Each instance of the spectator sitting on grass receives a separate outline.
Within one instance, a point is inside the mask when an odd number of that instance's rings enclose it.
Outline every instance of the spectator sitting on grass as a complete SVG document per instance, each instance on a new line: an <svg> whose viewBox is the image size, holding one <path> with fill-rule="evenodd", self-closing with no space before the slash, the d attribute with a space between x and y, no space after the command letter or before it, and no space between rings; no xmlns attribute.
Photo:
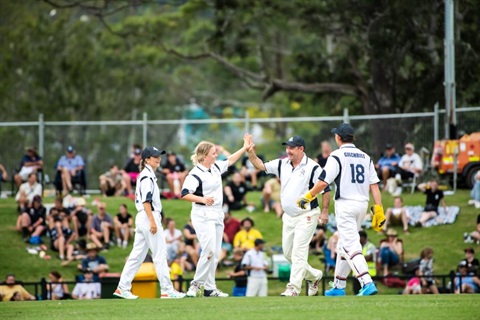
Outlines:
<svg viewBox="0 0 480 320"><path fill-rule="evenodd" d="M426 196L426 202L424 210L421 215L420 219L417 223L417 226L424 226L427 221L434 218L438 215L438 207L441 202L446 214L447 210L443 192L439 188L438 181L434 179L427 183L423 183L418 186L418 189L422 191Z"/></svg>
<svg viewBox="0 0 480 320"><path fill-rule="evenodd" d="M246 206L247 204L246 196L247 192L247 187L242 178L241 173L237 172L232 175L232 179L225 185L224 190L224 203L228 205L229 210L239 210Z"/></svg>
<svg viewBox="0 0 480 320"><path fill-rule="evenodd" d="M131 215L128 211L126 204L121 204L119 208L119 212L114 218L114 227L117 241L117 245L122 247L124 249L128 246L128 241L133 233L133 219Z"/></svg>
<svg viewBox="0 0 480 320"><path fill-rule="evenodd" d="M90 234L90 231L92 219L92 211L86 208L86 203L84 198L78 198L76 203L76 207L72 210L70 215L72 220L73 226L73 230L78 238L86 236Z"/></svg>
<svg viewBox="0 0 480 320"><path fill-rule="evenodd" d="M111 236L113 229L113 221L110 215L106 211L106 204L102 202L97 205L98 214L93 217L90 230L90 238L99 248L108 249L110 245Z"/></svg>
<svg viewBox="0 0 480 320"><path fill-rule="evenodd" d="M18 217L16 227L18 232L22 232L23 236L25 242L29 242L32 244L40 244L42 241L41 237L44 233L46 229L46 210L42 203L42 199L38 194L33 198L32 207L28 208Z"/></svg>
<svg viewBox="0 0 480 320"><path fill-rule="evenodd" d="M421 280L422 292L423 294L427 293L438 294L438 289L435 283L435 279L433 277L433 250L430 248L426 248L421 251L420 258L421 258L419 268L419 274Z"/></svg>
<svg viewBox="0 0 480 320"><path fill-rule="evenodd" d="M166 163L162 167L162 171L165 176L170 190L176 198L181 198L181 191L180 189L183 184L188 173L185 165L177 156L172 150L167 153L167 159Z"/></svg>
<svg viewBox="0 0 480 320"><path fill-rule="evenodd" d="M94 278L96 282L99 278L100 274L108 271L109 267L104 257L98 255L99 248L93 243L89 243L86 248L87 252L87 257L83 259L77 267L81 272L89 271L93 272Z"/></svg>
<svg viewBox="0 0 480 320"><path fill-rule="evenodd" d="M475 242L478 244L480 244L480 213L477 217L477 219L476 230L469 233L468 232L464 233L464 242L466 243L470 243Z"/></svg>
<svg viewBox="0 0 480 320"><path fill-rule="evenodd" d="M34 296L27 291L25 289L21 284L17 282L13 274L8 274L4 283L0 284L0 301L17 301L32 300L36 300L35 296Z"/></svg>
<svg viewBox="0 0 480 320"><path fill-rule="evenodd" d="M466 270L470 273L477 274L480 264L479 260L475 257L475 253L474 248L470 247L468 247L464 249L465 257L462 261L466 263L468 270Z"/></svg>
<svg viewBox="0 0 480 320"><path fill-rule="evenodd" d="M72 292L72 298L75 299L80 300L99 299L101 295L101 284L98 282L94 282L94 275L92 271L88 269L84 271L83 277L83 281L76 284Z"/></svg>
<svg viewBox="0 0 480 320"><path fill-rule="evenodd" d="M395 197L394 200L394 207L392 208L388 208L386 212L386 220L384 226L384 230L387 230L389 225L392 225L401 223L403 226L403 230L405 234L409 234L408 225L408 219L407 215L406 210L403 206L403 199L400 197Z"/></svg>
<svg viewBox="0 0 480 320"><path fill-rule="evenodd" d="M254 223L251 218L247 217L241 221L241 225L242 229L235 235L233 243L235 248L240 248L247 252L249 250L255 247L254 242L257 239L261 239L263 238L262 234L258 230L254 228Z"/></svg>
<svg viewBox="0 0 480 320"><path fill-rule="evenodd" d="M54 251L58 251L60 260L64 261L65 259L68 261L73 261L73 253L74 249L73 242L76 236L70 227L65 213L61 212L55 216L54 220L54 224L50 230L50 248Z"/></svg>
<svg viewBox="0 0 480 320"><path fill-rule="evenodd" d="M480 284L480 280L475 274L468 271L468 266L465 260L463 260L458 264L457 273L454 282L455 294L468 293L479 293Z"/></svg>

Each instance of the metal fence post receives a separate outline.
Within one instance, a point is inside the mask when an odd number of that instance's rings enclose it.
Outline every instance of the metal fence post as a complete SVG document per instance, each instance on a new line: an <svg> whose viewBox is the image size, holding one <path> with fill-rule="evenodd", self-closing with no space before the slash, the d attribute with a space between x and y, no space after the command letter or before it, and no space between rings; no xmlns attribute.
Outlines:
<svg viewBox="0 0 480 320"><path fill-rule="evenodd" d="M345 123L349 123L349 113L348 108L344 108L343 111L343 122Z"/></svg>
<svg viewBox="0 0 480 320"><path fill-rule="evenodd" d="M38 149L39 153L43 158L44 156L44 131L45 127L44 118L43 114L39 114L39 118L38 123L39 121L38 128L38 140L39 138L38 145Z"/></svg>
<svg viewBox="0 0 480 320"><path fill-rule="evenodd" d="M247 109L245 112L245 133L248 133L250 129L250 121L249 112Z"/></svg>
<svg viewBox="0 0 480 320"><path fill-rule="evenodd" d="M142 142L144 147L148 146L147 145L147 141L148 125L147 121L148 117L146 112L144 112L143 115L143 133Z"/></svg>

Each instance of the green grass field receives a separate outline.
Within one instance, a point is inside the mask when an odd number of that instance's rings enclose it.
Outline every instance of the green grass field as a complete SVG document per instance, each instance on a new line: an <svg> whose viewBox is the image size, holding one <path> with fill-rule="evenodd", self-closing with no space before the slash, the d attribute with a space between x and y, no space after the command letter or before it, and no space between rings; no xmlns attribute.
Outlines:
<svg viewBox="0 0 480 320"><path fill-rule="evenodd" d="M288 298L276 297L254 298L205 298L174 300L144 299L134 301L118 300L21 302L0 304L1 319L148 319L249 319L391 319L478 319L479 295L438 295L404 296L378 295L367 297L358 297L350 296L338 298L316 297L302 297Z"/></svg>
<svg viewBox="0 0 480 320"><path fill-rule="evenodd" d="M447 274L456 267L459 261L464 258L463 248L473 245L463 243L463 232L474 231L476 218L479 212L471 206L467 206L469 195L469 190L459 190L455 195L446 197L447 205L460 205L460 213L454 224L425 228L411 228L411 235L403 235L401 227L395 227L404 242L405 255L406 259L418 257L421 250L428 245L434 249L434 265L436 274ZM0 278L11 272L15 273L18 279L28 282L38 282L42 277L46 277L50 271L57 270L64 276L65 281L74 281L77 271L74 263L62 268L54 252L46 252L52 256L52 260L44 260L35 255L28 254L26 250L27 245L22 242L21 235L16 232L14 227L17 216L14 198L0 199ZM233 212L234 217L241 219L248 216L254 218L256 228L262 232L267 242L267 249L272 246L281 244L281 221L272 213L265 213L261 210L259 200L260 192L253 192L248 194L249 201L255 204L258 209L251 214L243 210ZM173 217L177 222L177 228L182 229L184 224L188 221L190 212L190 204L180 200L163 200L163 206L167 217ZM121 272L126 258L131 249L131 245L125 250L116 247L100 254L107 259L110 268L110 272L117 273ZM126 203L131 213L135 213L134 204L132 200L125 198L106 198L108 213L115 214L120 203ZM414 194L403 194L405 205L414 205L423 204L425 199L424 195L418 192ZM277 281L269 281L269 295L278 295L283 289L286 283ZM323 269L323 265L318 256L310 255L309 262L313 267ZM373 243L378 244L383 235L367 230L368 235ZM228 281L218 282L218 287L226 292L231 292L232 283ZM398 293L399 289L391 289L379 284L378 289L381 294L390 293L394 294ZM385 207L391 206L394 200L389 195L383 194L383 202ZM220 267L217 274L218 278L225 277L226 267ZM90 204L95 197L93 196L87 199L88 208L94 209ZM45 197L44 202L53 203L53 197ZM193 278L193 273L185 273L184 278L189 279ZM474 248L480 252L480 246L473 244ZM329 211L333 212L333 201Z"/></svg>

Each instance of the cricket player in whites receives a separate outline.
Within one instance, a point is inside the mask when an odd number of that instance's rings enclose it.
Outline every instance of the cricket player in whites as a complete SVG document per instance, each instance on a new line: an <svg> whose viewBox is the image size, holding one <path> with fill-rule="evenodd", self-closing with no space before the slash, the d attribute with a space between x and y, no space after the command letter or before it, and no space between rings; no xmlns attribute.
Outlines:
<svg viewBox="0 0 480 320"><path fill-rule="evenodd" d="M347 278L351 268L362 287L357 296L375 295L378 291L368 271L367 263L363 255L358 232L366 214L369 201L369 191L371 191L374 200L372 226L375 231L381 231L385 220L384 211L381 202L381 195L378 185L379 181L372 160L367 154L355 147L353 143L355 137L353 128L350 124L342 123L338 128L334 128L331 132L335 134L335 140L339 148L332 152L326 163L324 169L315 185L296 202L300 208L308 208L307 204L313 201L319 193L335 181L336 185L335 200L335 211L338 229L340 237L337 246L337 259L335 273L334 287L325 292L325 296L344 296Z"/></svg>
<svg viewBox="0 0 480 320"><path fill-rule="evenodd" d="M301 195L311 188L318 179L322 171L321 167L313 160L307 157L305 153L305 140L299 136L295 136L282 143L286 147L287 159L277 159L264 163L255 153L253 146L248 149L249 159L256 168L279 177L281 185L281 204L284 211L282 218L283 223L282 238L282 245L284 256L291 264L291 270L289 282L281 296L299 296L303 280L306 279L308 283L308 296L315 296L318 292L318 284L323 275L322 271L312 268L308 263L308 252L310 243L318 222L325 225L328 221L328 210L330 199L330 189L325 188L322 198L322 208L321 212L317 199L312 199L311 203L305 205L303 209L298 208L295 202Z"/></svg>

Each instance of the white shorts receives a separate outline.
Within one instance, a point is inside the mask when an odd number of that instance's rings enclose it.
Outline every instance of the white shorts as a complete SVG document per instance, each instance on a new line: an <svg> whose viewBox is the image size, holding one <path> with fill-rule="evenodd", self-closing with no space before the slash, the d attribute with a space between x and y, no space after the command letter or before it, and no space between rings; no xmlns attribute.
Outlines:
<svg viewBox="0 0 480 320"><path fill-rule="evenodd" d="M28 179L28 177L33 171L34 173L35 167L30 167L22 166L22 167L19 173L18 173L23 181L29 180Z"/></svg>

